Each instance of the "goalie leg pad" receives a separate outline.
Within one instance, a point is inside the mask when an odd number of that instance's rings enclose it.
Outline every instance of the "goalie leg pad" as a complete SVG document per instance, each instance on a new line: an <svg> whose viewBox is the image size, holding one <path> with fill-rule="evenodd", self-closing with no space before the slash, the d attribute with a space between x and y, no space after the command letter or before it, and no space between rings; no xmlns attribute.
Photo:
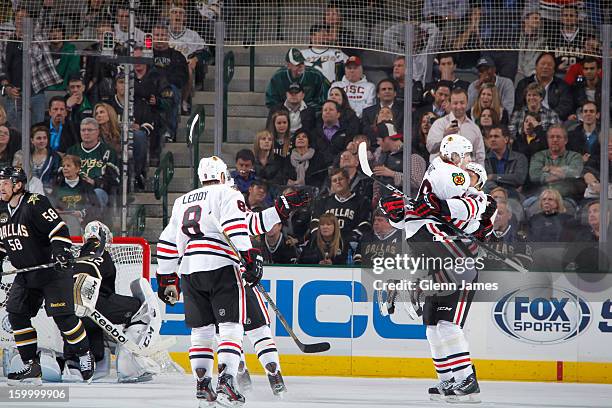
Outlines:
<svg viewBox="0 0 612 408"><path fill-rule="evenodd" d="M275 341L274 341L270 327L265 325L253 330L247 331L246 334L253 346L260 362L267 374L274 374L277 372L269 373L267 367L273 367L278 371L280 368L280 364L278 352ZM276 363L272 366L268 363Z"/></svg>
<svg viewBox="0 0 612 408"><path fill-rule="evenodd" d="M235 378L237 374L238 368L240 361L240 357L242 350L242 340L244 332L243 325L239 323L234 323L227 322L223 323L219 323L219 342L217 351L218 355L218 366L225 365L225 373L230 375Z"/></svg>
<svg viewBox="0 0 612 408"><path fill-rule="evenodd" d="M117 373L119 382L140 382L152 380L153 375L158 374L161 370L158 364L153 360L147 357L137 355L131 352L124 346L117 344ZM134 325L125 329L126 336L131 339L141 338L145 329L144 325Z"/></svg>
<svg viewBox="0 0 612 408"><path fill-rule="evenodd" d="M189 356L192 372L196 380L202 376L196 373L196 369L203 369L204 371L203 375L206 377L212 377L214 359L213 340L215 336L215 328L214 324L209 325L197 328L192 328L191 335L191 345L189 349Z"/></svg>
<svg viewBox="0 0 612 408"><path fill-rule="evenodd" d="M80 273L75 276L74 287L73 291L74 295L75 314L79 317L83 317L87 315L92 311L95 310L96 303L98 298L101 285L101 279L92 276L86 273Z"/></svg>
<svg viewBox="0 0 612 408"><path fill-rule="evenodd" d="M145 333L139 340L134 342L141 347L146 347L150 344L153 337L157 336L161 327L161 313L156 294L153 291L148 281L144 277L131 282L130 287L132 294L142 302L140 309L132 316L131 323L144 323L146 326Z"/></svg>

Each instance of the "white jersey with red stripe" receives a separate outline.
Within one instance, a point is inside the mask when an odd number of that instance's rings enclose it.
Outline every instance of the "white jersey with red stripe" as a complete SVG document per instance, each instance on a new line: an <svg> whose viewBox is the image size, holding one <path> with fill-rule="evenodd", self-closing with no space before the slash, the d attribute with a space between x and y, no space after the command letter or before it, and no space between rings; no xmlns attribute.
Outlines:
<svg viewBox="0 0 612 408"><path fill-rule="evenodd" d="M466 171L453 164L436 157L429 166L421 184L417 198L429 193L434 193L440 200L444 200L448 206L451 215L445 218L449 221L453 221L458 227L463 229L470 220L478 219L486 207L486 197L483 193L481 198L471 193L477 191L469 188L470 176ZM408 238L413 237L424 225L432 235L436 235L438 222L426 219L407 216L404 222L392 224L397 228L404 228Z"/></svg>
<svg viewBox="0 0 612 408"><path fill-rule="evenodd" d="M170 221L160 236L159 242L157 246L158 274L168 274L174 272L185 274L215 270L227 265L236 265L238 260L213 221L213 215L239 251L245 251L253 247L249 238L246 216L248 211L241 193L226 185L220 184L214 184L197 189L185 194L177 199L174 204Z"/></svg>
<svg viewBox="0 0 612 408"><path fill-rule="evenodd" d="M281 222L281 220L275 208L271 207L259 212L253 212L248 210L246 214L246 222L248 226L248 232L250 236L258 236L264 234L272 229L274 225Z"/></svg>

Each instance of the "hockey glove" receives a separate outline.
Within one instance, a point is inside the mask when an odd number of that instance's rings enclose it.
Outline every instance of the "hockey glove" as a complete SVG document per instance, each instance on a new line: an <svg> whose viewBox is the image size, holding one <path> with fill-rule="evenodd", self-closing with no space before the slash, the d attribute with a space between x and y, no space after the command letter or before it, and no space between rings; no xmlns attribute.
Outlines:
<svg viewBox="0 0 612 408"><path fill-rule="evenodd" d="M405 216L405 206L403 197L395 194L390 196L385 197L381 197L379 201L379 206L385 215L386 214L391 222L400 222L404 220Z"/></svg>
<svg viewBox="0 0 612 408"><path fill-rule="evenodd" d="M490 219L486 219L488 220L484 220L480 221L480 225L478 229L473 234L479 241L484 242L488 240L488 236L493 232L493 224Z"/></svg>
<svg viewBox="0 0 612 408"><path fill-rule="evenodd" d="M249 286L253 286L257 285L260 281L263 275L263 258L259 249L255 248L252 248L247 251L241 251L241 255L244 261L244 266L243 277Z"/></svg>
<svg viewBox="0 0 612 408"><path fill-rule="evenodd" d="M275 208L280 218L284 221L288 219L292 211L307 206L310 200L310 197L307 191L304 190L300 191L296 191L288 193L279 197L275 201Z"/></svg>
<svg viewBox="0 0 612 408"><path fill-rule="evenodd" d="M493 216L497 210L497 203L495 199L491 196L487 194L487 203L486 208L484 212L481 216L482 221L483 220L490 220Z"/></svg>
<svg viewBox="0 0 612 408"><path fill-rule="evenodd" d="M441 201L434 193L429 193L422 196L415 201L412 209L409 211L409 215L419 217L437 216L450 215L450 211L445 201Z"/></svg>
<svg viewBox="0 0 612 408"><path fill-rule="evenodd" d="M69 247L57 245L52 247L52 259L54 263L54 269L60 272L65 272L69 271L71 267L74 262L74 257Z"/></svg>
<svg viewBox="0 0 612 408"><path fill-rule="evenodd" d="M158 274L156 275L158 283L158 297L165 303L172 306L179 300L181 290L180 289L180 280L178 275L174 272L170 274Z"/></svg>

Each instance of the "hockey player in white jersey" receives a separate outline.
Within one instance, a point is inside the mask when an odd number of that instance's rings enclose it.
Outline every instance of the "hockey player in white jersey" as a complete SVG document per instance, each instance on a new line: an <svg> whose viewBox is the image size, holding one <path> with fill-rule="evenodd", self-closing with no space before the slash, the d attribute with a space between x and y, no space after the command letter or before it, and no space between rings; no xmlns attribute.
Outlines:
<svg viewBox="0 0 612 408"><path fill-rule="evenodd" d="M246 315L245 289L242 279L252 286L259 282L263 273L261 252L251 246L245 217L247 209L242 194L225 184L226 165L219 157L201 158L198 168L198 174L202 187L181 196L175 201L170 221L160 236L157 249L158 265L158 296L167 304L177 303L182 287L184 296L185 322L192 329L189 353L191 366L196 382L196 394L201 406L217 403L222 406L239 406L245 403L244 397L238 390L235 383L242 347L242 340ZM219 374L216 392L212 387L213 343L215 335L215 323L218 327L220 340L217 349ZM237 267L238 259L211 218L215 217L240 253L245 262L243 273Z"/></svg>
<svg viewBox="0 0 612 408"><path fill-rule="evenodd" d="M461 135L448 135L443 139L440 149L441 155L431 163L422 182L417 198L406 204L401 197L393 196L381 199L381 208L388 214L395 228L404 228L410 244L418 253L422 253L429 259L450 259L463 261L462 265L467 265L466 260L475 256L478 248L472 241L456 238L454 231L445 224L451 223L470 234L479 230L479 222L471 222L481 218L486 212L487 207L486 196L470 188L472 177L466 169L471 161L472 144ZM432 355L432 359L440 382L428 390L431 400L444 398L451 402L478 402L479 388L469 353L469 346L462 330L474 295L474 290L459 290L436 293L426 296L423 308L423 323L427 326L426 333ZM478 271L474 268L447 268L435 266L429 270L430 279L437 283L456 283L458 289L464 284L476 281Z"/></svg>
<svg viewBox="0 0 612 408"><path fill-rule="evenodd" d="M256 287L250 288L246 287L247 307L247 322L245 326L245 334L250 341L267 376L274 395L280 397L287 391L281 372L280 359L270 326L270 319L262 296ZM285 220L290 216L291 212L307 205L309 201L309 195L304 191L295 191L281 196L276 199L274 208L269 208L260 212L247 212L247 223L250 236L262 235L271 230L273 226ZM242 390L250 388L250 378L245 362L241 360L238 376L238 380Z"/></svg>

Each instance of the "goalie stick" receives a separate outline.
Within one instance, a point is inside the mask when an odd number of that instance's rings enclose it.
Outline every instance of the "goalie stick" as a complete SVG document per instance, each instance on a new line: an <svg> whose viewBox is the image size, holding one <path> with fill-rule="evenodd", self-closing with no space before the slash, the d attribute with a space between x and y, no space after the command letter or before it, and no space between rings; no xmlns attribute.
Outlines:
<svg viewBox="0 0 612 408"><path fill-rule="evenodd" d="M87 261L91 260L95 258L101 257L104 251L106 243L106 237L102 236L99 242L98 247L97 245L93 254L81 257L74 258L71 263L75 263L81 261ZM49 263L7 271L0 274L3 276L7 276L15 274L24 273L38 270L43 269L51 268L55 266L55 262Z"/></svg>
<svg viewBox="0 0 612 408"><path fill-rule="evenodd" d="M438 217L428 217L433 221L443 224L451 229L456 234L461 237L471 241L491 254L516 271L527 274L528 270L518 263L501 254L486 243L479 241L470 234L466 233L452 224ZM367 157L367 146L365 142L361 142L358 148L358 156L362 172L369 177L375 182L393 192L401 196L406 200L411 200L403 192L394 186L384 182L374 176Z"/></svg>
<svg viewBox="0 0 612 408"><path fill-rule="evenodd" d="M264 297L277 316L283 326L300 350L304 353L317 353L324 352L330 349L330 342L325 342L310 344L305 344L299 340L299 339L287 322L275 303L262 285L259 282L256 286L259 291ZM235 246L216 218L212 214L208 214L213 221L216 227L223 236L225 240L240 261L241 265L245 265L244 260Z"/></svg>
<svg viewBox="0 0 612 408"><path fill-rule="evenodd" d="M100 312L96 309L92 309L86 316L96 323L104 332L132 353L143 356L150 356L156 353L167 349L176 343L176 337L169 337L152 344L146 342L145 347L139 347L136 343L129 339L121 326L114 324Z"/></svg>

